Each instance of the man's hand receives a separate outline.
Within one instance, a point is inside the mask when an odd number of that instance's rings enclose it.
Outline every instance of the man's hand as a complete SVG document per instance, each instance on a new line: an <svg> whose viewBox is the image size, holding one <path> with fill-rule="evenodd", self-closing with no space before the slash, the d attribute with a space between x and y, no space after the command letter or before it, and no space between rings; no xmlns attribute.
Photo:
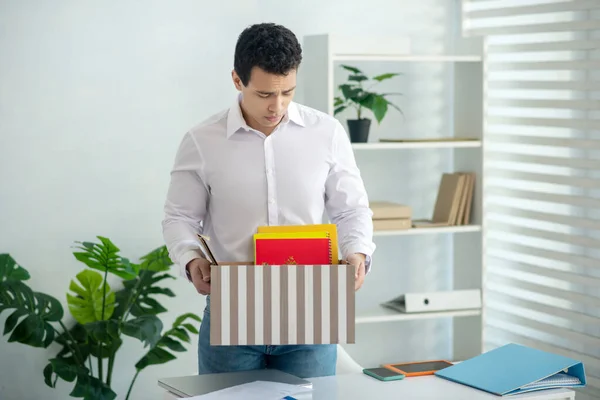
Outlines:
<svg viewBox="0 0 600 400"><path fill-rule="evenodd" d="M190 275L193 284L198 292L203 295L207 295L210 294L210 270L211 266L209 261L203 258L197 258L190 261L186 266L186 268Z"/></svg>
<svg viewBox="0 0 600 400"><path fill-rule="evenodd" d="M365 264L366 260L366 256L361 253L353 253L347 257L346 261L350 264L355 266L355 292L361 287L364 282L366 272L366 268Z"/></svg>

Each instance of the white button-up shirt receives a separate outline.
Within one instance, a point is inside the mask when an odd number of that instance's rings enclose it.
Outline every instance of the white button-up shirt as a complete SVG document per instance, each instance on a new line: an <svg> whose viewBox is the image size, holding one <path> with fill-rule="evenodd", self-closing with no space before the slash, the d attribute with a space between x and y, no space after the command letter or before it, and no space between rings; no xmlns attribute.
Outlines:
<svg viewBox="0 0 600 400"><path fill-rule="evenodd" d="M374 250L372 216L366 191L348 138L340 122L325 113L291 102L285 116L275 130L268 136L249 127L242 116L238 98L231 108L210 118L185 134L176 156L167 197L163 225L164 238L172 261L181 267L181 274L185 276L185 265L194 258L203 257L196 234L201 233L210 237L211 250L218 262L241 262L254 260L253 235L260 225L299 225L327 223L325 217L337 225L340 256L344 258L353 253L367 254L367 270Z"/></svg>

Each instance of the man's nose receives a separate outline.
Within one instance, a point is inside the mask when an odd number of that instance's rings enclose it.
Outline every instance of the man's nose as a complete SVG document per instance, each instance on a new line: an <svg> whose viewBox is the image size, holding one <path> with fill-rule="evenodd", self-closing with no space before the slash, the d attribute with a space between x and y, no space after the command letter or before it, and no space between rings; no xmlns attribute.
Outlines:
<svg viewBox="0 0 600 400"><path fill-rule="evenodd" d="M284 110L285 106L283 96L277 96L274 101L269 107L269 111L274 113L279 114Z"/></svg>

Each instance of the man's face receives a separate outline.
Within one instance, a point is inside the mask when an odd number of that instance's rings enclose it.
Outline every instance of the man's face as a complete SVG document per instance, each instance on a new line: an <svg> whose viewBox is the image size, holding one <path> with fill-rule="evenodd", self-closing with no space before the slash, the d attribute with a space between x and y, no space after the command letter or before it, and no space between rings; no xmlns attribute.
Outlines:
<svg viewBox="0 0 600 400"><path fill-rule="evenodd" d="M232 75L234 83L237 89L242 92L242 110L246 121L249 126L266 134L270 134L280 122L283 117L286 113L289 104L292 100L295 93L296 83L296 71L292 70L286 75L277 75L268 73L258 67L254 67L251 73L250 79L247 86L243 85L238 75L233 71Z"/></svg>

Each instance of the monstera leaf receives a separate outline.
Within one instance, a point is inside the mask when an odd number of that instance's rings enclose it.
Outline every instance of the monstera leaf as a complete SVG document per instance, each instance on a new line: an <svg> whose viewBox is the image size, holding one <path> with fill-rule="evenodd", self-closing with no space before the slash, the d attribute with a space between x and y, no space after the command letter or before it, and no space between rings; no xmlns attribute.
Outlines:
<svg viewBox="0 0 600 400"><path fill-rule="evenodd" d="M111 317L115 306L115 293L111 291L109 284L103 280L102 275L97 272L90 270L84 270L75 276L81 285L80 287L73 279L68 288L77 295L67 294L67 300L71 314L81 324L85 324L97 321L106 320Z"/></svg>
<svg viewBox="0 0 600 400"><path fill-rule="evenodd" d="M165 312L166 308L160 304L156 298L157 295L163 295L174 298L175 294L168 288L158 286L158 283L166 279L175 279L171 275L148 270L140 270L139 276L134 279L123 282L124 288L117 293L117 307L115 311L116 315L121 316L129 310L134 317L139 317L145 315L156 315Z"/></svg>
<svg viewBox="0 0 600 400"><path fill-rule="evenodd" d="M23 281L28 280L30 276L27 270L17 264L15 260L8 254L0 254L0 282L3 282L13 280Z"/></svg>
<svg viewBox="0 0 600 400"><path fill-rule="evenodd" d="M124 322L122 329L123 334L140 339L144 344L144 348L147 344L151 347L155 346L161 336L163 325L160 319L153 315L146 315Z"/></svg>
<svg viewBox="0 0 600 400"><path fill-rule="evenodd" d="M165 332L156 343L135 365L136 369L140 371L150 365L162 364L177 358L177 357L166 349L178 352L182 352L186 350L181 342L185 342L189 343L191 340L188 331L193 334L198 334L198 330L190 323L184 323L188 318L201 323L201 318L194 314L190 313L186 313L178 317L174 322L171 329Z"/></svg>
<svg viewBox="0 0 600 400"><path fill-rule="evenodd" d="M17 342L35 347L48 347L54 339L55 335L54 327L49 323L60 321L63 316L63 308L58 300L46 294L34 292L23 281L29 279L29 274L25 269L17 265L16 261L7 254L0 254L0 314L5 310L14 310L6 320L3 335L11 333L8 342Z"/></svg>
<svg viewBox="0 0 600 400"><path fill-rule="evenodd" d="M89 370L83 366L75 364L68 359L60 358L49 359L50 363L44 368L44 375L46 384L51 387L55 387L55 384L58 377L68 382L76 381L75 385L69 396L76 398L82 398L85 400L112 400L116 398L116 393L107 385L99 379L91 375Z"/></svg>
<svg viewBox="0 0 600 400"><path fill-rule="evenodd" d="M97 236L101 243L81 242L77 248L83 251L73 253L75 258L85 264L89 267L104 272L108 272L118 276L124 279L133 279L137 274L136 265L129 262L129 260L118 255L119 249L108 238Z"/></svg>
<svg viewBox="0 0 600 400"><path fill-rule="evenodd" d="M140 270L145 270L157 272L162 272L167 271L172 267L173 263L170 258L166 246L162 246L152 251L141 258L142 262L140 265Z"/></svg>

